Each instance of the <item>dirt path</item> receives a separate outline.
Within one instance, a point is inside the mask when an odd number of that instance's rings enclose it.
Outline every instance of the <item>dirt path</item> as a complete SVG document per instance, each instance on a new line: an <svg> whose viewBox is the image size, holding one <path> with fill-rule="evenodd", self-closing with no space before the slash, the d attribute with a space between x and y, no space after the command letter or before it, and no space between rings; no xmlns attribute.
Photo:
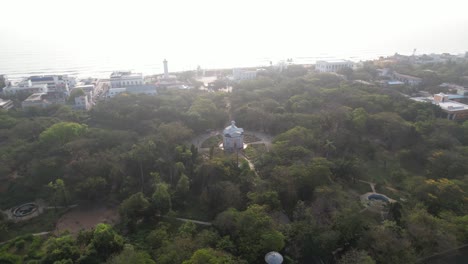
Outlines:
<svg viewBox="0 0 468 264"><path fill-rule="evenodd" d="M119 220L119 216L116 208L109 208L104 206L90 207L81 206L71 210L62 216L58 221L56 225L55 233L59 233L67 230L74 234L78 233L81 229L90 229L94 228L96 224L102 223L115 224Z"/></svg>
<svg viewBox="0 0 468 264"><path fill-rule="evenodd" d="M377 184L370 182L361 180L357 180L363 183L365 183L369 184L371 188L373 193L376 193L375 186Z"/></svg>

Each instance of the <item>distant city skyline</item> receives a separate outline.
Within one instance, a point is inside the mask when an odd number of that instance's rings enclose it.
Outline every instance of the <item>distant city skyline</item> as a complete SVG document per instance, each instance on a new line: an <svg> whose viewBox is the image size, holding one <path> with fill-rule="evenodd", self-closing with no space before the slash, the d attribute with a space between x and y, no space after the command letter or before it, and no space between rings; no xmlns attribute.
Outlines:
<svg viewBox="0 0 468 264"><path fill-rule="evenodd" d="M260 59L320 56L366 57L366 53L373 55L398 53L409 54L416 48L418 54L436 52L462 53L468 50L468 18L465 14L468 4L461 0L431 1L412 1L396 0L391 2L370 0L344 1L335 0L314 2L310 1L213 1L209 0L187 1L157 1L135 0L130 1L106 0L57 1L53 0L34 1L22 0L2 0L2 21L0 25L0 71L19 72L41 72L50 69L97 72L107 67L117 69L151 69L162 72L162 60L167 57L170 69L184 70L200 66L223 65L237 65L245 61L246 66Z"/></svg>

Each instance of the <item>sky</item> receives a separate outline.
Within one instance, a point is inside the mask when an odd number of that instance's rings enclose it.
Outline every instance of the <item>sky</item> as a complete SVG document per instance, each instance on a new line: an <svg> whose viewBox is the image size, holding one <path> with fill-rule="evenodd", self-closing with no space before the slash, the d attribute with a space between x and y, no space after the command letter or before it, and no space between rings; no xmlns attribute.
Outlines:
<svg viewBox="0 0 468 264"><path fill-rule="evenodd" d="M241 0L232 1L216 0L125 0L1 0L2 20L0 27L0 49L5 55L10 51L36 51L46 54L60 51L69 52L73 56L81 56L80 52L95 53L118 53L122 56L135 57L142 56L150 50L156 50L168 57L214 60L227 57L272 56L283 57L306 56L327 53L363 52L376 50L394 53L409 54L416 48L418 53L443 52L459 53L468 51L468 0L446 0L442 1L424 0L334 0L310 1L289 0L285 1Z"/></svg>

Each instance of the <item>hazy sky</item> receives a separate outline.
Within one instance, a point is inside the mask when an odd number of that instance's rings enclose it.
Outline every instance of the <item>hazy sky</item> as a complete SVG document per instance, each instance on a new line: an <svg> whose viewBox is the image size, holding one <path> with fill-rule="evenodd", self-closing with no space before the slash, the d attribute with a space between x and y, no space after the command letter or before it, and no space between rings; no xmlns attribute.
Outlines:
<svg viewBox="0 0 468 264"><path fill-rule="evenodd" d="M149 50L156 50L165 57L188 56L192 59L217 60L222 57L274 56L279 57L308 56L324 53L340 53L376 50L392 53L397 52L409 54L415 48L420 52L468 52L468 0L331 0L315 1L237 0L233 1L211 0L65 0L1 0L2 13L0 27L0 51L16 50L48 52L71 51L70 55L79 57L81 52L92 53L119 52L120 56L136 57L143 56Z"/></svg>
<svg viewBox="0 0 468 264"><path fill-rule="evenodd" d="M97 40L92 44L100 47L136 48L140 45L156 45L164 49L209 52L217 53L238 50L247 52L268 54L277 50L284 53L285 47L297 53L303 53L311 49L316 49L321 51L334 50L344 46L354 49L378 48L382 46L393 46L397 49L408 48L418 48L422 50L441 49L468 49L468 1L460 0L429 1L425 0L378 0L276 1L238 0L234 1L212 0L183 1L177 0L158 1L134 0L121 1L116 0L2 0L2 23L0 23L0 32L12 38L29 38L30 44L49 45L64 37L59 46L68 45L90 45L90 40Z"/></svg>

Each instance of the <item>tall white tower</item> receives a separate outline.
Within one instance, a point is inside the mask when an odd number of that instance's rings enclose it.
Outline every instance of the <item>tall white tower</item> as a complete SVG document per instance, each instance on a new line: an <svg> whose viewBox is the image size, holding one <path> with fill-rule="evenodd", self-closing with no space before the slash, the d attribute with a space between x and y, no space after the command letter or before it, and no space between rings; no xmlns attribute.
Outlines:
<svg viewBox="0 0 468 264"><path fill-rule="evenodd" d="M168 66L167 62L168 63L166 59L165 58L163 62L164 64L164 78L167 79L169 78L168 70Z"/></svg>

